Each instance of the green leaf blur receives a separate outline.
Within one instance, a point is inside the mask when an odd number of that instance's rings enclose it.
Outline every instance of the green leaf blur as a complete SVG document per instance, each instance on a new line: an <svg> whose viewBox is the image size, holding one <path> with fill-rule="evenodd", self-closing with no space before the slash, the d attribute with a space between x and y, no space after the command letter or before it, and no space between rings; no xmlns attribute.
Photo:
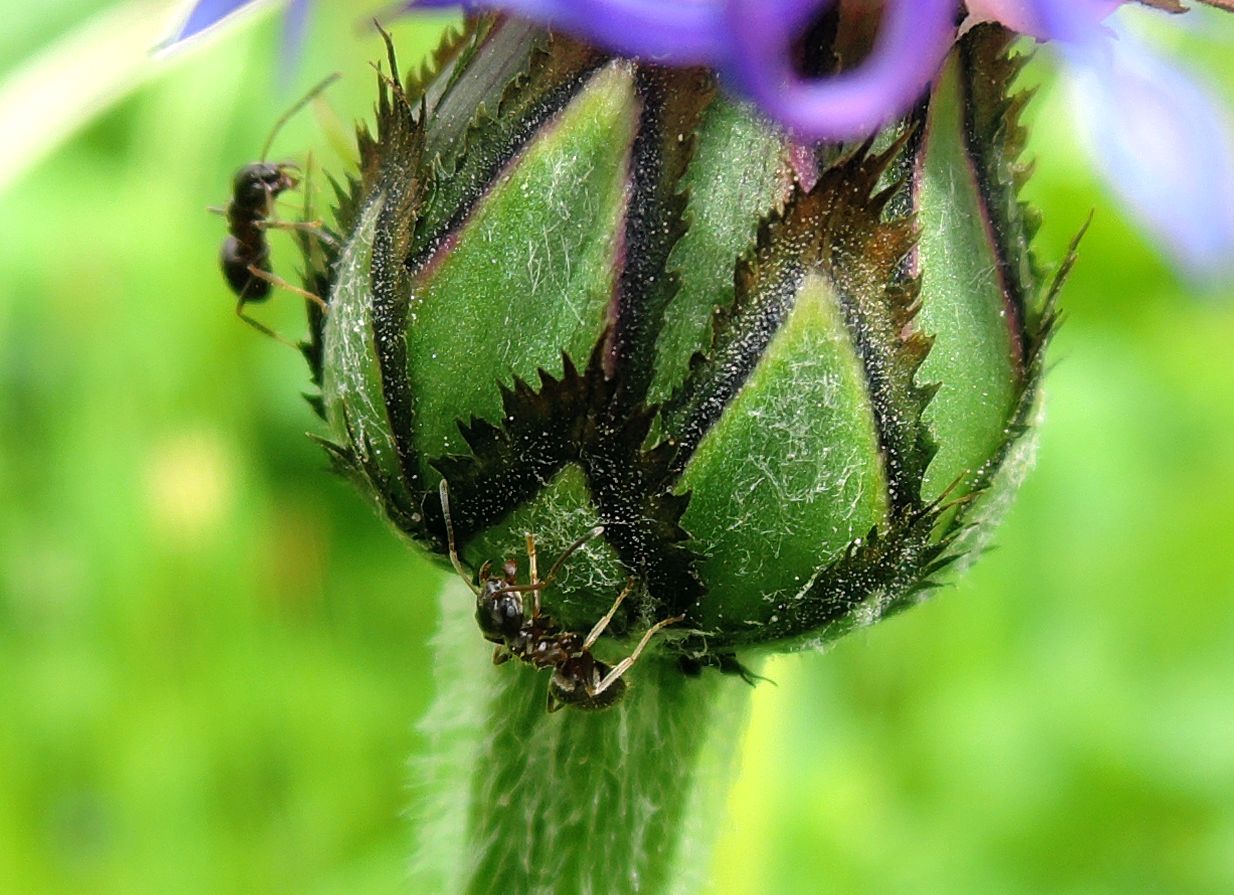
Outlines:
<svg viewBox="0 0 1234 895"><path fill-rule="evenodd" d="M276 22L240 26L166 69L0 194L0 890L7 892L400 892L416 836L404 816L415 795L416 720L432 695L427 651L442 574L401 543L341 479L303 433L321 430L299 394L308 384L300 357L238 323L215 261L224 223L204 210L225 201L233 169L255 157L271 123L302 89L336 67L346 76L327 96L343 123L370 109L380 41L337 4L321 4L297 87L276 90ZM1030 108L1039 170L1028 191L1045 213L1042 257L1058 259L1093 205L1098 213L1063 299L1067 319L1056 340L1039 460L988 557L934 601L839 643L828 655L775 659L766 671L780 686L762 685L707 893L1205 893L1234 890L1234 387L1234 289L1192 296L1101 195L1072 142L1061 98L1047 88ZM57 0L36 16L0 0L9 28L0 39L0 79L98 6L85 0ZM1214 16L1178 52L1234 96L1228 50L1234 28ZM323 124L306 110L281 133L273 155L340 166ZM285 296L254 312L283 333L300 332L298 301ZM430 45L434 28L403 20L395 34L405 61ZM296 253L276 234L275 269L291 272Z"/></svg>

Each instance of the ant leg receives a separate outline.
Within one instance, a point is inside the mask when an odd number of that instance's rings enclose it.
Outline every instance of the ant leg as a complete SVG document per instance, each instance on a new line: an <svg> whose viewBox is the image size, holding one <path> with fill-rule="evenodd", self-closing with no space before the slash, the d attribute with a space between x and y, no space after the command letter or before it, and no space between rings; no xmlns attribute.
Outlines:
<svg viewBox="0 0 1234 895"><path fill-rule="evenodd" d="M492 660L493 665L497 666L505 663L512 658L512 654L502 645L498 645L494 649Z"/></svg>
<svg viewBox="0 0 1234 895"><path fill-rule="evenodd" d="M326 314L329 310L329 306L321 297L298 287L278 276L253 265L249 265L248 270L250 274L266 281L273 285L284 289L316 303Z"/></svg>
<svg viewBox="0 0 1234 895"><path fill-rule="evenodd" d="M323 222L319 220L305 221L290 221L278 219L267 219L266 221L255 222L256 229L268 230L276 229L303 232L336 249L339 245L339 241L335 236L324 229Z"/></svg>
<svg viewBox="0 0 1234 895"><path fill-rule="evenodd" d="M679 615L661 621L650 627L634 650L631 655L614 666L593 690L589 691L588 696L596 696L602 693L625 674L634 663L655 634L663 628L684 620L685 615Z"/></svg>
<svg viewBox="0 0 1234 895"><path fill-rule="evenodd" d="M564 704L554 697L551 686L550 686L547 692L547 706L546 704L547 713L551 714L560 710Z"/></svg>
<svg viewBox="0 0 1234 895"><path fill-rule="evenodd" d="M249 316L243 310L245 303L244 299L241 299L236 306L236 314L243 321L265 335L287 346L299 351L300 347L283 337L273 330Z"/></svg>
<svg viewBox="0 0 1234 895"><path fill-rule="evenodd" d="M443 514L444 521L447 533L449 557L458 575L464 580L475 595L479 596L481 592L479 587L473 583L472 578L465 572L457 551L454 530L449 502L448 484L444 477L439 484L439 498Z"/></svg>
<svg viewBox="0 0 1234 895"><path fill-rule="evenodd" d="M623 601L632 591L635 585L634 579L630 578L626 586L620 593L608 611L595 625L584 641L581 649L586 650L590 648L601 635L611 621Z"/></svg>
<svg viewBox="0 0 1234 895"><path fill-rule="evenodd" d="M540 595L542 588L538 579L536 546L534 536L529 532L525 532L526 546L529 562L529 574L532 587L533 603L533 618L541 615L541 606Z"/></svg>
<svg viewBox="0 0 1234 895"><path fill-rule="evenodd" d="M323 220L286 220L279 218L268 218L260 221L255 221L253 225L258 229L269 230L273 229L312 232L323 226Z"/></svg>

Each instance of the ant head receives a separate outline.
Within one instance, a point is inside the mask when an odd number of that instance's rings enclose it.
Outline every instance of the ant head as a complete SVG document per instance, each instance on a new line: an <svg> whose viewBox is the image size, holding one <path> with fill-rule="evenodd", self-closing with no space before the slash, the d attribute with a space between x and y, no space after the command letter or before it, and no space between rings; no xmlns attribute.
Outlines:
<svg viewBox="0 0 1234 895"><path fill-rule="evenodd" d="M506 589L506 582L498 578L482 577L476 603L476 621L485 637L492 642L502 643L518 635L523 625L525 617L522 597L520 592Z"/></svg>
<svg viewBox="0 0 1234 895"><path fill-rule="evenodd" d="M268 206L279 193L295 188L299 181L292 172L299 170L294 164L258 162L246 166L238 170L233 181L233 201L246 208L268 212Z"/></svg>

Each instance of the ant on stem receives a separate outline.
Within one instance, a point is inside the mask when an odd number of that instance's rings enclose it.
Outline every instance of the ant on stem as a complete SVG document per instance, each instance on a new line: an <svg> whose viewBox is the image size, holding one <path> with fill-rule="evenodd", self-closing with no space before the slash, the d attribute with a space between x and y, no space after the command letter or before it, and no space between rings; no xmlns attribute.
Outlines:
<svg viewBox="0 0 1234 895"><path fill-rule="evenodd" d="M554 668L547 695L547 710L554 713L564 705L586 710L606 709L620 701L628 687L622 678L658 631L683 620L684 615L667 618L651 626L629 656L612 667L594 657L590 651L635 585L631 578L612 605L585 637L564 629L541 611L540 594L552 583L568 558L591 540L604 532L604 526L596 526L564 550L543 579L538 578L536 546L533 535L526 533L530 583L518 584L516 561L504 561L500 574L493 574L491 562L485 562L478 571L478 585L465 570L458 555L449 504L448 485L444 479L440 482L439 495L448 539L449 555L454 568L476 596L476 620L485 638L497 645L492 659L496 665L516 658L538 669ZM523 594L532 596L530 613L524 605Z"/></svg>
<svg viewBox="0 0 1234 895"><path fill-rule="evenodd" d="M272 163L264 161L277 134L289 119L341 76L336 72L321 81L279 118L262 148L261 161L248 164L237 171L233 179L233 194L225 209L210 209L227 216L229 234L221 247L220 266L229 286L238 298L236 313L244 321L265 334L288 344L287 340L246 314L244 310L246 303L266 301L273 285L287 290L317 304L326 313L328 306L320 296L295 286L273 273L266 230L277 228L307 231L318 238L333 243L333 238L315 221L289 222L272 219L275 201L281 193L299 186L298 166L291 163Z"/></svg>

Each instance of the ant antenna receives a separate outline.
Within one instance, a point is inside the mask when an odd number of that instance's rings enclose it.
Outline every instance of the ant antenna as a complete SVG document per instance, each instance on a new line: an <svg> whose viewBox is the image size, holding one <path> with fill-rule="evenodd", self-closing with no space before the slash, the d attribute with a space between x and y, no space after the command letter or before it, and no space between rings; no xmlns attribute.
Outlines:
<svg viewBox="0 0 1234 895"><path fill-rule="evenodd" d="M341 73L335 71L316 85L281 116L275 123L262 149L260 160L265 160L276 136L287 121L291 118L333 83L341 78Z"/></svg>
<svg viewBox="0 0 1234 895"><path fill-rule="evenodd" d="M476 596L480 596L481 590L473 582L471 576L466 573L457 552L455 536L449 504L448 485L447 481L443 478L440 483L439 490L439 496L445 525L447 533L449 554L452 563L457 573L467 584Z"/></svg>
<svg viewBox="0 0 1234 895"><path fill-rule="evenodd" d="M554 563L545 578L538 582L541 589L548 586L555 578L560 569L569 557L591 540L603 534L605 530L604 525L597 525L569 546Z"/></svg>
<svg viewBox="0 0 1234 895"><path fill-rule="evenodd" d="M551 567L546 577L537 581L534 574L535 564L535 551L534 540L529 533L527 537L529 560L532 570L532 581L525 585L506 585L501 588L501 593L523 593L532 592L535 596L535 614L539 615L539 592L547 588L554 580L563 565L569 558L589 541L603 534L605 527L598 524L570 545L558 558Z"/></svg>

